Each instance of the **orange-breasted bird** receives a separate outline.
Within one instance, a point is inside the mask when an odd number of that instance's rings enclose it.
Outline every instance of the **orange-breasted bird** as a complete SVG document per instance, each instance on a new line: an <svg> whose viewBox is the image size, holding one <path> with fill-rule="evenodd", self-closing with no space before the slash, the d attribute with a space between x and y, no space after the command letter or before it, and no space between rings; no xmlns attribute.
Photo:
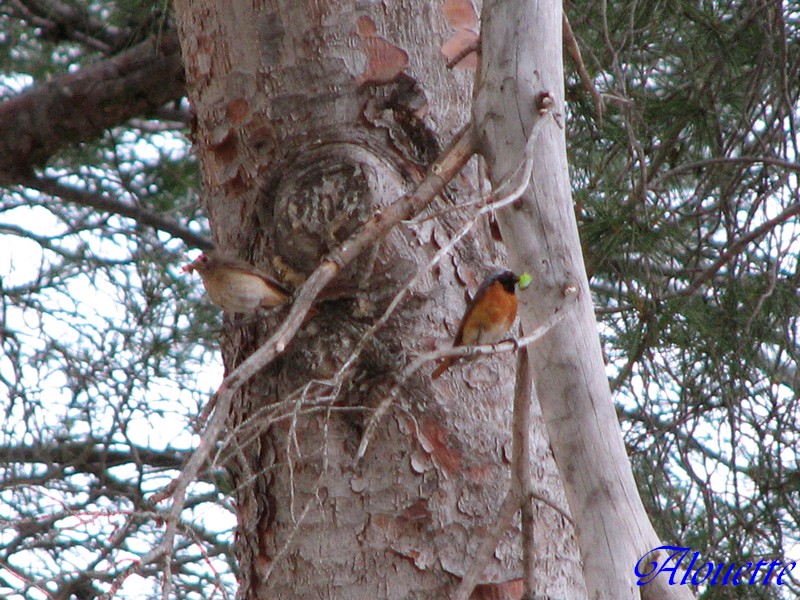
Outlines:
<svg viewBox="0 0 800 600"><path fill-rule="evenodd" d="M518 304L515 288L521 278L509 270L498 270L490 274L481 284L466 310L463 316L453 343L453 347L492 344L501 341L516 319ZM440 377L459 357L445 357L431 375L433 379Z"/></svg>
<svg viewBox="0 0 800 600"><path fill-rule="evenodd" d="M190 273L196 270L201 276L205 288L212 302L227 312L238 313L252 313L261 308L273 308L285 303L291 293L281 284L264 272L252 265L218 250L213 250L201 255L191 263L183 267L184 272Z"/></svg>

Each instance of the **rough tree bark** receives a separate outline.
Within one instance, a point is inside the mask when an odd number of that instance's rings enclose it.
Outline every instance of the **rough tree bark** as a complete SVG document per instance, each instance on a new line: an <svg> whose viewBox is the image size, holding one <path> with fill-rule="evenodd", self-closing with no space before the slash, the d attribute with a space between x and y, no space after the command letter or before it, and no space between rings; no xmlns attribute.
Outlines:
<svg viewBox="0 0 800 600"><path fill-rule="evenodd" d="M478 198L465 177L435 206L436 218L404 224L343 273L335 285L341 297L323 304L282 356L251 381L237 397L229 417L227 463L235 482L239 527L235 552L240 566L241 597L444 598L463 573L508 486L510 449L511 357L495 357L460 366L433 386L426 371L403 384L401 404L383 421L363 463L352 465L366 414L361 407L377 405L393 384L393 375L415 355L449 345L466 298L490 267L505 262L484 221L438 268L427 273L412 290L409 298L343 377L336 373L364 332L398 291L430 258L470 214L452 208ZM353 2L225 2L179 0L175 3L190 99L197 116L196 140L202 165L204 191L216 242L291 281L298 281L375 210L409 190L439 150L470 117L472 70L447 70L445 54L474 40L478 17L469 3L413 1L384 5ZM535 522L540 577L536 594L578 598L584 594L572 528L555 510L539 506ZM484 574L479 594L518 591L520 575L518 532L510 531ZM254 325L230 330L223 338L223 355L231 369L263 341L280 315ZM554 503L565 503L544 437L537 436L540 485Z"/></svg>
<svg viewBox="0 0 800 600"><path fill-rule="evenodd" d="M397 382L394 376L411 358L453 335L440 324L461 313L463 287L474 287L492 262L502 261L484 223L443 262L416 282L401 309L375 335L366 333L394 296L448 239L461 219L450 207L452 195L432 218L405 223L344 271L336 283L337 299L324 303L283 355L239 392L228 417L230 433L223 454L235 482L239 527L236 547L243 597L442 597L463 573L508 486L510 366L500 359L459 366L455 374L434 385L424 376L402 382L402 407L382 427L365 462L353 466L352 457L363 428L362 407L377 405ZM468 2L450 0L439 9L422 2L379 8L344 2L325 5L274 2L257 5L184 0L176 4L211 221L218 243L296 283L382 206L408 191L448 137L467 119L469 73L446 70L443 55L469 43L478 18ZM638 498L608 392L571 203L562 131L552 126L537 140L530 194L499 217L519 268L535 272L537 294L526 300L523 322L532 329L561 305L567 289L577 289L579 301L567 319L530 353L537 387L577 528L588 594L593 598L638 598L631 567L658 542ZM496 2L487 7L483 38L482 80L474 114L495 187L508 180L524 160L540 92L550 93L558 110L563 104L560 3L546 0L528 3ZM531 594L575 598L585 596L570 525L544 502L533 517L539 578L528 577ZM515 594L521 577L516 531L502 539L477 594ZM280 316L231 329L222 341L226 365L232 369L260 345ZM536 456L543 493L556 505L564 499L542 434ZM664 588L657 579L646 597L691 597L684 588ZM477 195L463 179L453 191L460 203Z"/></svg>
<svg viewBox="0 0 800 600"><path fill-rule="evenodd" d="M588 595L593 599L651 598L661 599L694 597L685 586L669 586L664 576L641 588L637 587L633 567L642 556L661 545L641 502L625 450L605 372L570 191L564 131L554 124L544 128L530 147L527 139L538 116L537 105L541 93L551 94L555 111L563 113L564 104L561 37L562 3L555 0L487 0L482 21L482 78L473 116L481 131L481 148L496 186L505 180L529 154L533 157L531 183L522 200L497 216L514 267L531 271L537 293L528 297L521 310L523 328L531 330L565 304L566 290L578 288L578 302L544 340L530 348L530 364L555 459L561 473L578 535Z"/></svg>

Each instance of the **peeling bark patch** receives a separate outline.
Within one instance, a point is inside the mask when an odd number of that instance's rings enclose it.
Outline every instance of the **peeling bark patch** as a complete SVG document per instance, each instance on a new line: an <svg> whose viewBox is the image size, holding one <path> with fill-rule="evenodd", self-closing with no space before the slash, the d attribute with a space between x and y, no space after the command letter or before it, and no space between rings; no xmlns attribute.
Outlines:
<svg viewBox="0 0 800 600"><path fill-rule="evenodd" d="M276 138L275 131L269 123L262 123L257 125L254 124L249 134L249 141L255 150L261 151L265 151L274 147ZM272 165L265 165L268 169L272 169Z"/></svg>
<svg viewBox="0 0 800 600"><path fill-rule="evenodd" d="M465 52L468 48L476 46L479 37L475 32L468 30L460 30L448 39L441 47L442 54L450 61ZM477 52L471 52L456 64L455 68L466 69L477 69Z"/></svg>
<svg viewBox="0 0 800 600"><path fill-rule="evenodd" d="M475 389L486 389L497 388L500 384L501 378L497 368L498 363L501 359L497 357L490 357L476 363L468 363L464 365L463 378L466 384ZM494 402L505 402L505 399L497 398L492 395L491 400Z"/></svg>
<svg viewBox="0 0 800 600"><path fill-rule="evenodd" d="M403 510L401 518L408 522L421 522L430 523L431 519L431 513L427 505L426 501L422 499L419 499Z"/></svg>
<svg viewBox="0 0 800 600"><path fill-rule="evenodd" d="M363 73L356 78L356 83L360 85L368 83L385 84L394 81L399 74L403 72L408 65L409 59L407 52L377 35L375 24L368 16L360 16L356 25L356 32L361 42L361 47L367 58L367 64Z"/></svg>
<svg viewBox="0 0 800 600"><path fill-rule="evenodd" d="M369 478L365 477L352 477L350 481L350 486L353 492L359 494L369 487Z"/></svg>
<svg viewBox="0 0 800 600"><path fill-rule="evenodd" d="M477 33L478 27L478 19L477 14L470 0L446 0L443 7L443 12L448 25L457 32L441 46L441 53L450 61L465 53L471 48L477 48L479 37ZM456 64L455 69L477 69L477 53L473 51L467 54Z"/></svg>
<svg viewBox="0 0 800 600"><path fill-rule="evenodd" d="M475 289L479 286L480 282L479 276L471 266L463 263L456 265L455 274L458 281L468 288ZM466 289L465 291L465 299L467 303L469 302L471 297Z"/></svg>
<svg viewBox="0 0 800 600"><path fill-rule="evenodd" d="M471 467L465 471L465 475L469 480L482 486L490 484L492 479L495 475L497 467L496 463L485 462Z"/></svg>
<svg viewBox="0 0 800 600"><path fill-rule="evenodd" d="M477 27L478 21L476 12L470 0L446 0L443 7L443 12L448 24L454 29L464 29Z"/></svg>
<svg viewBox="0 0 800 600"><path fill-rule="evenodd" d="M434 560L434 554L420 545L419 540L422 533L431 531L433 516L424 500L418 500L405 507L397 516L384 513L379 513L372 516L370 524L374 530L379 531L388 542L392 550L400 556L411 560L417 568L424 570L429 568Z"/></svg>
<svg viewBox="0 0 800 600"><path fill-rule="evenodd" d="M229 196L236 196L243 195L248 190L249 184L248 185L249 179L241 166L232 178L225 183L225 187L226 191Z"/></svg>
<svg viewBox="0 0 800 600"><path fill-rule="evenodd" d="M244 98L237 98L228 103L226 110L226 116L232 125L237 125L241 124L249 113L249 104Z"/></svg>
<svg viewBox="0 0 800 600"><path fill-rule="evenodd" d="M430 461L427 455L420 452L412 452L410 459L410 465L413 472L418 474L422 474L430 468Z"/></svg>
<svg viewBox="0 0 800 600"><path fill-rule="evenodd" d="M434 461L440 466L449 474L453 474L460 472L462 463L462 455L460 451L447 445L447 432L438 421L427 420L421 424L420 435L425 438L423 446L429 453Z"/></svg>
<svg viewBox="0 0 800 600"><path fill-rule="evenodd" d="M220 142L210 145L209 149L215 156L217 160L224 164L230 164L237 156L238 151L237 148L238 145L235 133L231 129L224 138Z"/></svg>
<svg viewBox="0 0 800 600"><path fill-rule="evenodd" d="M500 583L480 584L476 586L471 597L474 600L519 600L523 597L524 591L524 583L522 578Z"/></svg>

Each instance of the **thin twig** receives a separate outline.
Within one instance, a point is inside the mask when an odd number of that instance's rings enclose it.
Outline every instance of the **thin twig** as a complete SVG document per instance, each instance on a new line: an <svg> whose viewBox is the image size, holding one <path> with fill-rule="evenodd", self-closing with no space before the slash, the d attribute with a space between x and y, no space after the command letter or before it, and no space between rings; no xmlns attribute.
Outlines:
<svg viewBox="0 0 800 600"><path fill-rule="evenodd" d="M800 171L800 162L787 160L769 156L734 156L732 157L719 157L690 162L675 166L657 177L652 179L649 186L652 189L657 188L667 179L686 172L690 172L711 166L719 166L750 165L759 164L780 167L778 168L794 171Z"/></svg>
<svg viewBox="0 0 800 600"><path fill-rule="evenodd" d="M323 420L323 433L324 447L322 452L323 460L319 475L311 491L309 499L307 500L301 513L296 519L294 516L294 482L290 482L292 498L292 504L290 513L294 521L294 525L283 545L275 555L262 577L262 581L265 585L275 567L283 558L289 550L292 542L299 531L302 523L309 511L313 503L321 504L319 493L323 478L328 471L329 461L327 446L329 439L329 428L332 408L329 404L326 417ZM291 456L287 454L287 460L291 469L292 465ZM299 412L300 403L298 402L295 409ZM292 421L296 423L296 416ZM299 456L299 445L297 451Z"/></svg>
<svg viewBox="0 0 800 600"><path fill-rule="evenodd" d="M731 260L751 242L767 234L777 225L800 213L800 203L795 203L773 218L766 221L748 233L735 240L721 256L708 268L691 282L688 286L664 298L691 295L699 289L704 283L710 279L726 264Z"/></svg>
<svg viewBox="0 0 800 600"><path fill-rule="evenodd" d="M480 54L481 44L480 39L477 39L463 48L447 62L447 68L452 70L455 66L472 53Z"/></svg>
<svg viewBox="0 0 800 600"><path fill-rule="evenodd" d="M535 570L532 501L537 500L550 507L571 523L571 517L561 507L536 493L532 473L533 455L530 438L533 427L533 411L535 395L526 347L522 347L517 355L512 438L512 479L509 490L498 513L497 518L491 530L482 543L453 596L454 600L468 600L492 556L501 537L507 530L517 510L522 508L522 531L524 598L533 598L538 574Z"/></svg>
<svg viewBox="0 0 800 600"><path fill-rule="evenodd" d="M288 551L293 540L299 530L301 524L307 515L314 501L320 502L316 496L321 478L321 475L318 480L312 496L305 504L303 509L300 514L295 520L295 524L289 534L287 538L270 563L262 577L262 582L266 583L275 567Z"/></svg>
<svg viewBox="0 0 800 600"><path fill-rule="evenodd" d="M563 12L562 22L563 36L563 40L574 63L580 79L586 89L594 99L596 115L599 123L603 121L604 103L602 96L594 84L587 70L583 60L579 45L572 29L568 18L566 12Z"/></svg>
<svg viewBox="0 0 800 600"><path fill-rule="evenodd" d="M145 208L105 196L101 194L65 185L54 179L32 176L16 177L16 183L39 191L51 196L58 197L78 205L93 208L102 212L107 212L129 218L140 224L149 226L157 230L166 232L176 238L183 240L187 245L207 250L213 247L213 243L207 238L191 231L180 224Z"/></svg>
<svg viewBox="0 0 800 600"><path fill-rule="evenodd" d="M165 519L166 528L162 541L143 556L135 563L116 577L108 593L101 596L101 600L110 599L116 592L124 579L136 572L145 565L171 556L180 515L186 500L186 491L191 482L195 480L200 470L210 455L225 426L225 417L228 413L234 391L227 388L224 380L218 391L217 411L210 420L197 448L189 457L180 475L173 480L165 489L156 494L156 499L151 498L149 503L154 504L170 496L173 501ZM169 571L168 564L165 573Z"/></svg>
<svg viewBox="0 0 800 600"><path fill-rule="evenodd" d="M407 379L427 363L447 357L468 357L512 351L528 346L540 339L566 316L566 302L577 298L576 290L571 287L565 290L565 303L558 307L555 312L530 334L520 339L514 339L490 345L449 347L433 352L421 355L406 367L398 376L396 382L375 410L364 431L355 459L356 464L363 458L380 421L393 403L399 388Z"/></svg>
<svg viewBox="0 0 800 600"><path fill-rule="evenodd" d="M450 347L421 355L405 369L403 373L412 373L419 369L425 363L447 357L469 357L513 351L528 346L542 338L547 332L567 316L567 302L577 299L577 294L573 287L565 291L564 302L556 309L554 313L528 335L490 345Z"/></svg>
<svg viewBox="0 0 800 600"><path fill-rule="evenodd" d="M566 521L574 525L573 520L566 510L541 494L537 493L532 468L535 460L531 443L531 433L534 429L534 407L538 406L537 388L533 384L527 348L521 348L517 360L513 420L512 475L520 490L522 515L521 523L522 531L524 598L534 598L536 586L539 577L535 567L535 540L533 528L534 517L533 512L533 501L539 502L549 507L557 513Z"/></svg>

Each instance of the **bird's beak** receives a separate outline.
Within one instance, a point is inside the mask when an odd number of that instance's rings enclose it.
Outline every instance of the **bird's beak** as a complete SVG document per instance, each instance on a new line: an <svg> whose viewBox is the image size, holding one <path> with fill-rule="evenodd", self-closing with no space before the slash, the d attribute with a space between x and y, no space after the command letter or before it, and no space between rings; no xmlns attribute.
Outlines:
<svg viewBox="0 0 800 600"><path fill-rule="evenodd" d="M181 269L183 273L191 273L193 272L195 268L194 263L190 263L182 267L182 269Z"/></svg>

